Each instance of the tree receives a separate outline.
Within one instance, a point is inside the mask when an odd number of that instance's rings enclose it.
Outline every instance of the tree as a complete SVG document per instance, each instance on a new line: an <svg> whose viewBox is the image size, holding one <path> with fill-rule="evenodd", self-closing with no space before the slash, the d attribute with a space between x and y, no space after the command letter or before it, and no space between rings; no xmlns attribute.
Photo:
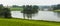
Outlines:
<svg viewBox="0 0 60 26"><path fill-rule="evenodd" d="M57 7L53 6L53 10L57 10Z"/></svg>
<svg viewBox="0 0 60 26"><path fill-rule="evenodd" d="M54 10L59 10L60 8L60 4L58 4L54 6L53 9Z"/></svg>
<svg viewBox="0 0 60 26"><path fill-rule="evenodd" d="M39 9L40 8L36 5L34 5L33 8L33 13L37 13Z"/></svg>
<svg viewBox="0 0 60 26"><path fill-rule="evenodd" d="M29 6L28 4L26 7L26 15L28 19L31 18L32 20L32 13L33 15L32 10L33 12L32 8L33 10L32 5Z"/></svg>
<svg viewBox="0 0 60 26"><path fill-rule="evenodd" d="M3 7L3 4L0 4L0 16L2 16L2 15L3 9L2 11Z"/></svg>
<svg viewBox="0 0 60 26"><path fill-rule="evenodd" d="M58 4L57 7L57 9L60 9L60 4Z"/></svg>
<svg viewBox="0 0 60 26"><path fill-rule="evenodd" d="M34 5L35 6L29 5L24 6L26 5L23 6L23 11L22 12L24 16L25 19L25 14L28 19L31 18L32 20L32 14L36 14L38 11L38 6Z"/></svg>
<svg viewBox="0 0 60 26"><path fill-rule="evenodd" d="M22 6L14 5L11 7L20 7Z"/></svg>
<svg viewBox="0 0 60 26"><path fill-rule="evenodd" d="M4 7L3 6L3 4L0 4L0 8Z"/></svg>
<svg viewBox="0 0 60 26"><path fill-rule="evenodd" d="M21 11L23 14L24 20L25 18L25 5L21 6L23 7L23 10Z"/></svg>
<svg viewBox="0 0 60 26"><path fill-rule="evenodd" d="M10 9L6 7L6 8L2 5L4 4L0 4L0 16L4 17L5 18L11 18L11 16Z"/></svg>
<svg viewBox="0 0 60 26"><path fill-rule="evenodd" d="M11 13L9 8L4 8L3 11L3 16L6 18L11 18Z"/></svg>

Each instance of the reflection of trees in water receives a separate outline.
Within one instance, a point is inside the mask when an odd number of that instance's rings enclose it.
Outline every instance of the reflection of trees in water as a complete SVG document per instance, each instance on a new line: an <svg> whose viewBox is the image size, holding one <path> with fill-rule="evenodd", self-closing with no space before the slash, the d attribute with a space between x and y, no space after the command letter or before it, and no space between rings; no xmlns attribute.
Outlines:
<svg viewBox="0 0 60 26"><path fill-rule="evenodd" d="M56 16L57 15L59 18L60 16L60 12L54 12Z"/></svg>
<svg viewBox="0 0 60 26"><path fill-rule="evenodd" d="M57 16L57 12L54 12L54 16Z"/></svg>
<svg viewBox="0 0 60 26"><path fill-rule="evenodd" d="M38 13L38 6L34 5L35 6L29 5L24 6L26 5L23 6L23 11L21 11L23 14L24 20L26 16L29 20L30 17L32 20L32 16L36 16L34 15Z"/></svg>

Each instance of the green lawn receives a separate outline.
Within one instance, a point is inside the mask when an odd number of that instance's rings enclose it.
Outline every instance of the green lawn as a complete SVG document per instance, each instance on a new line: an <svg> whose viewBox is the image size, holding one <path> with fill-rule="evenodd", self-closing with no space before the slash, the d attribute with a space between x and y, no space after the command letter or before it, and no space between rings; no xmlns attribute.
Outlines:
<svg viewBox="0 0 60 26"><path fill-rule="evenodd" d="M34 20L30 20L24 19L26 20L22 19L10 19L0 18L0 26L60 26L60 22L54 22L44 21Z"/></svg>
<svg viewBox="0 0 60 26"><path fill-rule="evenodd" d="M60 10L53 10L56 12L60 12Z"/></svg>
<svg viewBox="0 0 60 26"><path fill-rule="evenodd" d="M24 8L13 7L15 8L10 8L11 11L20 11Z"/></svg>

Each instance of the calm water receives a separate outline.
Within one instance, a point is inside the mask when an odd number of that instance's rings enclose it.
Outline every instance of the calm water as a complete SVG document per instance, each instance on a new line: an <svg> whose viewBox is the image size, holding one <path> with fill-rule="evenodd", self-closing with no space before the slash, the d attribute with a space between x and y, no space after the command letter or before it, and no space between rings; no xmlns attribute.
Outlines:
<svg viewBox="0 0 60 26"><path fill-rule="evenodd" d="M31 19L38 20L44 20L55 21L60 21L60 12L56 12L50 11L39 11L38 14L37 14ZM23 14L21 13L19 12L21 11L11 11L12 15L12 17L17 18L23 18Z"/></svg>

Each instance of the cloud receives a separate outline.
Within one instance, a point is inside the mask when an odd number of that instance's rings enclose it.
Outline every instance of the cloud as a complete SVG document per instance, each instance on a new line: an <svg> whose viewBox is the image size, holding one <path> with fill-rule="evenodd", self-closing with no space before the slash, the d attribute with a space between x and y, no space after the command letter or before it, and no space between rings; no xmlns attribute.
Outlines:
<svg viewBox="0 0 60 26"><path fill-rule="evenodd" d="M60 4L60 0L0 0L0 4L9 5L49 5L56 4Z"/></svg>

